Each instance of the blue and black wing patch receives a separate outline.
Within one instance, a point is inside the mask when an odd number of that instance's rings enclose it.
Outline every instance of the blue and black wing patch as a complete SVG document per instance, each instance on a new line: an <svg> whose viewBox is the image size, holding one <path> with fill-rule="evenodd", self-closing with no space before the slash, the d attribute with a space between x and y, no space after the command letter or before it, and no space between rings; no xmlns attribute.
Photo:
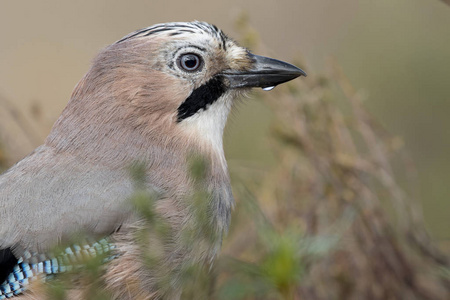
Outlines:
<svg viewBox="0 0 450 300"><path fill-rule="evenodd" d="M9 275L13 270L14 266L18 263L18 260L14 255L10 247L5 249L0 249L0 283L2 283L6 280Z"/></svg>
<svg viewBox="0 0 450 300"><path fill-rule="evenodd" d="M116 246L106 238L98 241L75 244L66 248L56 256L52 255L39 255L25 252L24 257L17 259L13 254L11 249L6 249L0 250L0 300L4 299L11 298L24 292L29 284L29 283L38 278L42 278L44 280L50 276L61 273L71 271L78 267L81 267L86 260L95 257L100 256L104 257L103 262L109 261L119 256L115 251ZM38 256L40 261L36 261Z"/></svg>

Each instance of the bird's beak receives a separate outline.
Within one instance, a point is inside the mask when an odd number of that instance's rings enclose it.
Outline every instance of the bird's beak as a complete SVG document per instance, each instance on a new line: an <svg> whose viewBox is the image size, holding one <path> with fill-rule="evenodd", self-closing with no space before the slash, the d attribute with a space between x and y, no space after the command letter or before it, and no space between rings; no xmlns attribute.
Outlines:
<svg viewBox="0 0 450 300"><path fill-rule="evenodd" d="M256 55L248 53L250 57L253 61L253 65L251 69L246 71L238 71L228 70L221 74L227 79L229 88L248 88L253 87L270 88L282 83L289 81L303 75L303 76L307 76L305 72L295 66L285 62L270 58Z"/></svg>

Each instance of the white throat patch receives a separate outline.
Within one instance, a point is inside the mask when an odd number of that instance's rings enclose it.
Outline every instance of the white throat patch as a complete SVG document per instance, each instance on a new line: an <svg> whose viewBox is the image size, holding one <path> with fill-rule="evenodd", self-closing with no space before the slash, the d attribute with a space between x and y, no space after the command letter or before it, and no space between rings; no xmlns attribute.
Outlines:
<svg viewBox="0 0 450 300"><path fill-rule="evenodd" d="M188 134L190 139L193 139L201 143L202 147L207 147L207 149L212 149L213 152L217 154L221 161L222 167L226 168L226 164L223 146L223 134L227 119L231 109L233 96L231 92L226 92L221 97L211 104L205 109L200 110L196 113L180 122L179 126Z"/></svg>

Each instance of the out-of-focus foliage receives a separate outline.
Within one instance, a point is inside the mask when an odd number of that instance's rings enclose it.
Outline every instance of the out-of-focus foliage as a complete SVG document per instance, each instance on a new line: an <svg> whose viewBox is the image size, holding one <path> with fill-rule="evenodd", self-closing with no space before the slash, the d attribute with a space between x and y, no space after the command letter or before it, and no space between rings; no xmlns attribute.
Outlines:
<svg viewBox="0 0 450 300"><path fill-rule="evenodd" d="M277 163L275 167L261 174L261 170L240 167L231 171L240 183L235 188L238 204L231 235L227 241L225 252L233 256L234 264L228 264L228 276L222 291L225 299L448 299L450 295L449 259L435 247L426 234L420 212L413 198L397 182L394 168L410 173L413 167L403 149L401 140L384 131L363 107L361 95L354 90L337 65L333 63L331 72L325 76L311 74L307 79L293 81L261 96L275 114L272 130L272 143ZM228 296L232 290L241 298ZM242 209L256 202L261 206L251 205L252 209Z"/></svg>
<svg viewBox="0 0 450 300"><path fill-rule="evenodd" d="M227 242L226 252L233 256L234 268L228 268L228 277L221 293L235 291L240 297L222 299L447 299L450 295L449 266L447 257L437 250L426 234L417 206L411 197L397 184L393 170L393 161L407 170L411 166L403 152L401 140L386 133L364 109L359 95L352 88L337 66L330 75L323 77L311 75L305 80L292 82L286 88L280 87L274 93L262 95L275 114L272 143L278 165L263 174L258 170L249 170L239 178L241 182L235 190L239 201L232 232ZM251 198L256 198L262 207L249 210L242 209ZM266 222L260 223L260 210L264 211Z"/></svg>

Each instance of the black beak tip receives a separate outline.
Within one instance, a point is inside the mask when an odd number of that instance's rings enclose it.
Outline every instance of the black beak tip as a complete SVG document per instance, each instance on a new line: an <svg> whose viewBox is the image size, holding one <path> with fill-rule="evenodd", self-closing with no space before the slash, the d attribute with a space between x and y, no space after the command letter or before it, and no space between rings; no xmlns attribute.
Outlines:
<svg viewBox="0 0 450 300"><path fill-rule="evenodd" d="M301 69L299 67L298 69L299 73L299 77L302 76L307 77L307 73Z"/></svg>

